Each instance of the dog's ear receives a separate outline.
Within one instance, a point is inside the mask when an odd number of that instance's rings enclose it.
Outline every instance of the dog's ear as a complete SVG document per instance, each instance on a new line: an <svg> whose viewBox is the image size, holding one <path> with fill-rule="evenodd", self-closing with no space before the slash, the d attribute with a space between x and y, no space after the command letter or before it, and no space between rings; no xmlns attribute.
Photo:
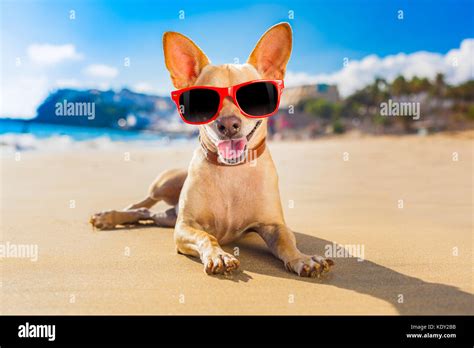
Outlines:
<svg viewBox="0 0 474 348"><path fill-rule="evenodd" d="M264 79L283 79L285 74L287 64L291 54L292 44L292 31L290 25L287 23L279 23L265 32L256 45L247 62L255 67Z"/></svg>
<svg viewBox="0 0 474 348"><path fill-rule="evenodd" d="M208 58L194 42L182 34L174 32L166 32L163 36L163 47L166 66L169 72L174 86L178 89L185 88L193 85L203 68L210 63Z"/></svg>

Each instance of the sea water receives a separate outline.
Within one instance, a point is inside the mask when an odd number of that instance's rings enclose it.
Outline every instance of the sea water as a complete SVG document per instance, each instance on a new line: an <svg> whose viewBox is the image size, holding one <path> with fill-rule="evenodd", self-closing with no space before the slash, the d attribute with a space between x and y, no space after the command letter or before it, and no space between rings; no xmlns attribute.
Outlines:
<svg viewBox="0 0 474 348"><path fill-rule="evenodd" d="M99 128L40 123L29 121L14 119L0 119L0 149L5 150L21 151L47 149L55 149L59 150L74 147L103 148L112 148L119 143L126 143L129 145L152 146L179 142L187 142L192 136L184 134L170 134L147 131L136 131L107 128Z"/></svg>

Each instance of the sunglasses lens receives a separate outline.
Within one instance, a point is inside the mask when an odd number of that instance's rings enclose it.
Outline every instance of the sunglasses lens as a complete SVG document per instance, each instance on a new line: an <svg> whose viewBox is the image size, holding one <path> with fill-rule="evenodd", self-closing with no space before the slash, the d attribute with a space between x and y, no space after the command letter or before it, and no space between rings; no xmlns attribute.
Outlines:
<svg viewBox="0 0 474 348"><path fill-rule="evenodd" d="M261 116L273 113L278 108L278 92L276 86L269 82L256 82L239 88L236 93L236 99L241 109L250 116Z"/></svg>
<svg viewBox="0 0 474 348"><path fill-rule="evenodd" d="M209 121L217 112L220 101L220 96L216 91L207 89L193 89L182 93L179 99L180 111L186 121L193 123L201 123Z"/></svg>

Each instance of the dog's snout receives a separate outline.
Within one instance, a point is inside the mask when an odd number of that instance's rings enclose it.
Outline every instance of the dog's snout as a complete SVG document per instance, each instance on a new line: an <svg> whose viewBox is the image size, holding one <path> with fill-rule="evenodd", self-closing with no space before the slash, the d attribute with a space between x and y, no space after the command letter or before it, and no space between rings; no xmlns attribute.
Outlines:
<svg viewBox="0 0 474 348"><path fill-rule="evenodd" d="M216 120L217 130L223 135L229 137L231 137L235 135L240 131L241 127L241 119L235 116L225 116Z"/></svg>

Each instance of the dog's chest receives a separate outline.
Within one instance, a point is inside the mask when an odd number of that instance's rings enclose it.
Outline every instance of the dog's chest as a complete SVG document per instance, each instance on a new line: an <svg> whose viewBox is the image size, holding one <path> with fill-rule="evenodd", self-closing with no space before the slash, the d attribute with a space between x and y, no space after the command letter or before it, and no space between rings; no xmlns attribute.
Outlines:
<svg viewBox="0 0 474 348"><path fill-rule="evenodd" d="M258 222L259 211L262 212L263 201L265 201L269 189L265 187L265 182L258 171L254 171L253 175L243 170L240 176L238 175L217 179L214 184L215 190L212 190L213 196L209 201L209 209L212 213L211 221L209 221L209 228L222 243L238 238L247 229Z"/></svg>
<svg viewBox="0 0 474 348"><path fill-rule="evenodd" d="M229 242L238 238L248 229L265 220L270 220L269 215L278 214L280 207L277 181L273 166L265 166L261 163L260 168L256 167L220 168L211 167L207 170L199 171L187 188L187 203L183 208L184 215L191 216L207 232L213 235L222 243ZM199 182L194 180L198 178Z"/></svg>

